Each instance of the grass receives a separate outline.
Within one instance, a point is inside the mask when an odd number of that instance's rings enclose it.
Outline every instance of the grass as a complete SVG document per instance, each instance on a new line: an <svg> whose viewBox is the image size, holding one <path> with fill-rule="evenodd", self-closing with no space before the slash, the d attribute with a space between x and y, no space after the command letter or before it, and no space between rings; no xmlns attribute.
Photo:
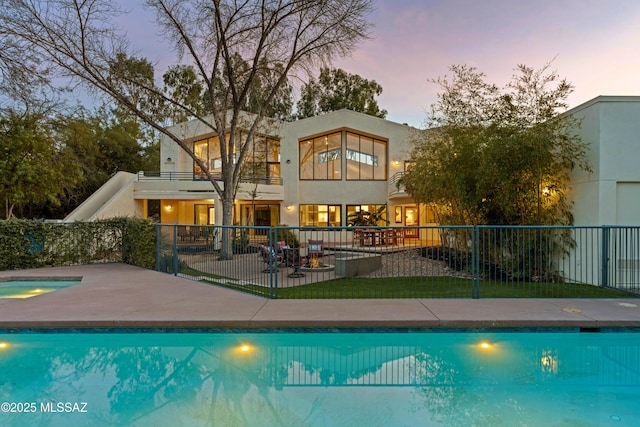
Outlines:
<svg viewBox="0 0 640 427"><path fill-rule="evenodd" d="M469 279L436 276L434 277L407 277L383 279L362 278L342 279L290 288L278 289L278 298L285 299L330 298L335 299L358 298L473 298L473 281ZM612 289L583 285L560 283L515 283L509 284L494 281L478 280L479 298L623 298L636 296L626 292Z"/></svg>
<svg viewBox="0 0 640 427"><path fill-rule="evenodd" d="M376 298L386 299L419 298L473 298L473 281L469 279L441 276L415 277L365 278L343 278L286 288L276 289L278 299L343 299ZM614 289L581 284L536 282L503 282L492 280L478 280L479 298L636 298L637 294ZM218 276L190 269L184 269L180 272L196 277L201 276L204 282L261 296L269 296L270 288L244 283L237 279Z"/></svg>

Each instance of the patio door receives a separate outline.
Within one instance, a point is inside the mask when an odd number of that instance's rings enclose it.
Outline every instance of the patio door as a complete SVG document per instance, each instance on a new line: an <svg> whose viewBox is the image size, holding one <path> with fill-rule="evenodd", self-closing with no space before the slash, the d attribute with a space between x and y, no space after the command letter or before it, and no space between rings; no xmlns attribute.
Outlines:
<svg viewBox="0 0 640 427"><path fill-rule="evenodd" d="M214 205L196 204L194 207L194 224L199 225L214 225L215 219L215 210Z"/></svg>
<svg viewBox="0 0 640 427"><path fill-rule="evenodd" d="M419 223L419 210L417 206L405 206L405 224L407 227L404 233L405 238L419 238L419 231L418 227Z"/></svg>

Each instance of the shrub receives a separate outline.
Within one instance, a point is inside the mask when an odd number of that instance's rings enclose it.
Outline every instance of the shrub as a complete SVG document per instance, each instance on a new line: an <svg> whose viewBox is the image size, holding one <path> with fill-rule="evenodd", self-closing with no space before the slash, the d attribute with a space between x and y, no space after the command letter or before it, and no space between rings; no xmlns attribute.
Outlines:
<svg viewBox="0 0 640 427"><path fill-rule="evenodd" d="M49 223L39 220L8 219L0 221L0 270L7 270L83 264L98 262L122 262L146 268L153 268L155 264L155 231L154 224L148 220L136 218L118 218L91 222L59 223Z"/></svg>

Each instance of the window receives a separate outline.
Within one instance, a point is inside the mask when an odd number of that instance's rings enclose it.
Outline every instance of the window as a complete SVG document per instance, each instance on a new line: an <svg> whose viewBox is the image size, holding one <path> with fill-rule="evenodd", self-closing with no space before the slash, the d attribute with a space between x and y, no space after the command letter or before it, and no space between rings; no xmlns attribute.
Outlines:
<svg viewBox="0 0 640 427"><path fill-rule="evenodd" d="M347 180L386 180L387 169L386 165L387 153L387 143L381 140L356 134L352 132L341 131L310 139L302 140L299 145L300 157L300 180L342 180L343 175L342 170L346 166Z"/></svg>
<svg viewBox="0 0 640 427"><path fill-rule="evenodd" d="M347 220L349 225L386 225L387 216L386 209L386 204L372 204L368 205L347 205ZM376 224L364 224L360 222L371 220L369 219L375 219L379 213L380 217Z"/></svg>
<svg viewBox="0 0 640 427"><path fill-rule="evenodd" d="M338 132L303 141L299 143L300 157L300 180L342 180L342 155L341 132Z"/></svg>
<svg viewBox="0 0 640 427"><path fill-rule="evenodd" d="M341 226L341 205L300 205L300 226Z"/></svg>
<svg viewBox="0 0 640 427"><path fill-rule="evenodd" d="M280 178L280 141L263 136L255 137L247 153L245 166L247 170L247 175L261 179L268 178ZM194 142L193 149L196 156L206 165L208 165L210 173L220 175L222 171L222 159L220 156L220 141L218 137L212 137L206 139ZM204 173L198 165L194 161L194 179L205 179L206 177ZM241 140L244 135L240 135Z"/></svg>
<svg viewBox="0 0 640 427"><path fill-rule="evenodd" d="M351 132L347 132L346 157L346 162L347 180L386 180L386 142L369 137L359 135Z"/></svg>
<svg viewBox="0 0 640 427"><path fill-rule="evenodd" d="M244 169L246 176L252 178L260 180L269 180L273 178L280 178L280 141L261 136L255 138L247 153Z"/></svg>

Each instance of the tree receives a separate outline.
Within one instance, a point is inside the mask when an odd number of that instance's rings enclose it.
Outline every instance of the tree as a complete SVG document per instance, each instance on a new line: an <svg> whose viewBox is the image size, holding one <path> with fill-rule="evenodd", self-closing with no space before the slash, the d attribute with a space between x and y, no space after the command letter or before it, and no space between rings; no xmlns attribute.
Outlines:
<svg viewBox="0 0 640 427"><path fill-rule="evenodd" d="M54 204L59 203L59 198L63 196L65 187L75 185L77 174L74 164L64 157L57 148L54 140L51 135L51 130L41 115L33 114L19 115L11 112L5 117L0 118L0 193L5 203L5 218L13 218L15 210L21 210L32 204L47 202Z"/></svg>
<svg viewBox="0 0 640 427"><path fill-rule="evenodd" d="M126 73L115 73L112 64L117 56L134 57L129 51L129 41L114 28L113 19L122 13L111 0L96 0L85 2L74 0L41 1L25 0L0 0L0 24L5 34L28 44L65 75L78 79L114 99L146 123L175 142L190 156L211 182L222 202L223 224L232 224L233 206L246 153L275 99L290 75L328 62L335 57L348 54L357 42L367 37L368 23L365 18L371 9L371 0L334 0L312 1L288 0L245 1L219 0L211 2L172 0L148 0L145 5L155 13L159 32L166 35L167 41L186 65L191 65L204 83L209 115L203 116L181 97L174 98L146 80ZM159 122L153 113L141 108L130 95L132 87L147 94L146 99L155 99L161 107L183 112L186 117L193 117L220 137L220 155L222 166L222 184L209 170L209 166L194 154L192 144ZM257 105L253 115L242 114L257 80L262 82L262 96L256 99ZM231 238L226 232L222 235L221 259L232 258Z"/></svg>
<svg viewBox="0 0 640 427"><path fill-rule="evenodd" d="M106 182L118 171L123 171L135 173L141 170L153 170L159 162L158 143L141 144L145 141L139 122L128 114L124 114L118 110L105 105L90 113L81 111L69 116L59 115L52 123L52 135L61 154L66 159L76 165L76 181L72 187L65 187L63 196L59 197L59 205L47 204L33 207L32 212L41 216L51 218L62 218L68 214Z"/></svg>
<svg viewBox="0 0 640 427"><path fill-rule="evenodd" d="M208 95L204 90L206 83L201 80L192 66L178 65L170 68L163 76L165 94L171 99L181 99L183 104L188 106L199 115L207 114L213 111ZM264 98L269 95L271 84L269 80L278 76L283 71L278 67L274 70L270 70L265 66L263 71L259 74L250 87L242 111L258 114L264 103ZM287 80L279 89L264 113L265 117L274 119L287 120L291 119L293 103L293 89ZM236 80L240 79L242 74L248 72L250 66L241 56L236 54L233 59L234 71L237 75L231 79ZM219 75L214 78L214 88L221 97L229 89L226 82L230 79ZM170 115L174 124L194 118L186 115L170 107Z"/></svg>
<svg viewBox="0 0 640 427"><path fill-rule="evenodd" d="M203 104L204 100L204 85L198 78L196 71L192 66L182 65L177 65L169 68L167 72L163 75L164 91L168 98L176 100L179 105L187 106L193 113L196 118L203 115L204 108ZM184 109L168 105L170 110L168 114L174 124L186 121L192 118Z"/></svg>
<svg viewBox="0 0 640 427"><path fill-rule="evenodd" d="M573 131L581 124L572 116L561 113L567 109L566 99L573 89L572 85L557 75L548 64L538 71L520 64L511 81L503 88L485 82L485 76L472 67L462 66L451 66L453 77L433 80L442 88L428 118L428 128L417 136L412 156L413 166L402 179L407 190L418 202L435 204L435 209L442 224L550 225L555 224L572 224L572 217L567 197L569 173L575 166L589 172L585 145Z"/></svg>
<svg viewBox="0 0 640 427"><path fill-rule="evenodd" d="M17 104L22 104L24 111L28 109L32 112L40 111L50 106L52 99L50 91L49 68L42 64L38 55L31 50L27 41L14 38L9 35L0 27L0 110L6 110L17 111Z"/></svg>
<svg viewBox="0 0 640 427"><path fill-rule="evenodd" d="M388 111L380 109L375 98L382 93L382 88L376 81L365 79L355 74L348 73L341 69L322 68L318 80L312 79L301 88L301 97L297 104L297 113L296 117L300 119L314 116L341 109L348 109L381 118L385 118Z"/></svg>

